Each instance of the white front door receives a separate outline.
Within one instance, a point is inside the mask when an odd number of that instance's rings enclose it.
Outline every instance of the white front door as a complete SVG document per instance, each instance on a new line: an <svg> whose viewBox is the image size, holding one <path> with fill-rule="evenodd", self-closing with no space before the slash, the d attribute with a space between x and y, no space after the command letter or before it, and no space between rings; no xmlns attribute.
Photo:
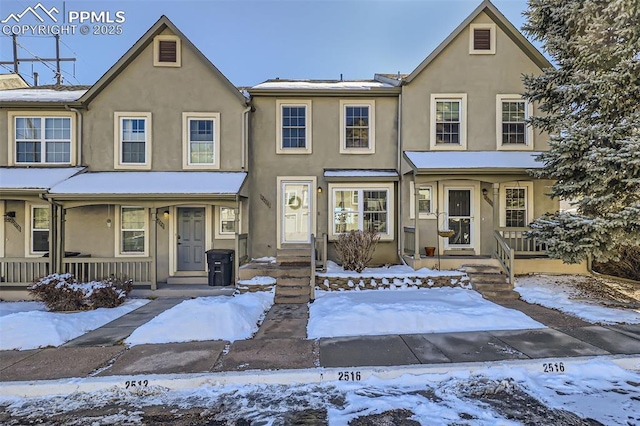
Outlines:
<svg viewBox="0 0 640 426"><path fill-rule="evenodd" d="M281 244L301 244L310 243L311 239L313 219L312 212L316 211L313 205L313 181L297 181L282 180L280 183L280 237L279 239Z"/></svg>
<svg viewBox="0 0 640 426"><path fill-rule="evenodd" d="M445 194L445 203L446 219L445 224L448 229L454 231L453 235L445 240L445 247L452 248L473 248L477 237L474 233L473 188L455 188L451 187L446 189Z"/></svg>

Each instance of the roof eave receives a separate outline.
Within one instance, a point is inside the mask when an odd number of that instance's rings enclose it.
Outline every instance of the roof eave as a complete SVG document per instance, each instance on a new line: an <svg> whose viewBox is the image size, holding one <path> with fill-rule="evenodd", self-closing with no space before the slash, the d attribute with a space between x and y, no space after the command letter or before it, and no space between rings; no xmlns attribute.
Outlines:
<svg viewBox="0 0 640 426"><path fill-rule="evenodd" d="M78 108L82 108L82 103L78 101L33 101L0 101L0 109L13 109L17 108L30 109L41 109L45 108L58 109L66 109L66 107Z"/></svg>
<svg viewBox="0 0 640 426"><path fill-rule="evenodd" d="M526 174L528 170L533 169L529 167L490 167L468 168L461 169L441 168L418 168L412 164L412 167L416 173L421 175L432 174L466 175L489 174L502 174L506 175L513 174Z"/></svg>
<svg viewBox="0 0 640 426"><path fill-rule="evenodd" d="M123 199L156 200L174 199L179 200L234 200L238 193L221 193L199 194L172 193L162 194L140 194L136 193L128 194L106 194L84 193L48 193L45 198L56 200L81 200L85 201L98 200Z"/></svg>
<svg viewBox="0 0 640 426"><path fill-rule="evenodd" d="M328 96L339 97L347 95L348 96L366 97L375 96L398 96L401 92L401 87L389 87L391 88L357 89L251 89L247 91L252 95L250 96L304 96L308 97L317 96Z"/></svg>

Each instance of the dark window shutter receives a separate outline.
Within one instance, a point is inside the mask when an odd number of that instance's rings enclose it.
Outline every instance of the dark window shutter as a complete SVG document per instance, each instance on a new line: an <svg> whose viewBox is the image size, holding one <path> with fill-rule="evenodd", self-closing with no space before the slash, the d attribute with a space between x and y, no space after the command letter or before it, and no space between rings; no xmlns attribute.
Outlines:
<svg viewBox="0 0 640 426"><path fill-rule="evenodd" d="M489 29L474 29L474 50L491 50L491 42L490 38L491 30Z"/></svg>
<svg viewBox="0 0 640 426"><path fill-rule="evenodd" d="M161 62L173 63L177 62L177 41L165 41L161 40L159 43L159 53L158 61Z"/></svg>

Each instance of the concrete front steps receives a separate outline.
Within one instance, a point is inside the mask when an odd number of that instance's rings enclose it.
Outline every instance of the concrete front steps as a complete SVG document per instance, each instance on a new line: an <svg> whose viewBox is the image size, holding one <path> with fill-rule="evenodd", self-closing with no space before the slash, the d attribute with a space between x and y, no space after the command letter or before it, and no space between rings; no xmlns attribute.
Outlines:
<svg viewBox="0 0 640 426"><path fill-rule="evenodd" d="M483 297L488 299L507 300L519 299L519 294L513 290L512 285L507 282L507 277L504 275L499 267L486 265L464 265L460 270L466 272L469 277L472 288L480 293Z"/></svg>
<svg viewBox="0 0 640 426"><path fill-rule="evenodd" d="M311 290L310 286L311 274L311 255L309 246L294 246L294 247L278 250L275 263L271 263L255 262L242 266L239 271L239 280L249 280L257 276L268 276L276 279L276 285L275 304L307 304L310 300Z"/></svg>

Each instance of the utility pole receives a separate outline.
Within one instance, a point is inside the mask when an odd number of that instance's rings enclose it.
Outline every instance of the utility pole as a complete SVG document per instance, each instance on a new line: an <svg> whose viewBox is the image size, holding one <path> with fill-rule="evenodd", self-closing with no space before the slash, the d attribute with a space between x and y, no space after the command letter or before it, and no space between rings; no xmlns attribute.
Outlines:
<svg viewBox="0 0 640 426"><path fill-rule="evenodd" d="M66 61L71 61L75 62L77 58L60 58L60 37L57 33L55 36L56 42L56 58L42 58L38 57L30 58L19 58L17 49L18 47L17 38L17 34L12 34L13 48L13 61L0 61L0 65L13 65L14 73L19 75L19 62L56 62L56 81L59 86L62 82L61 65L60 63Z"/></svg>

